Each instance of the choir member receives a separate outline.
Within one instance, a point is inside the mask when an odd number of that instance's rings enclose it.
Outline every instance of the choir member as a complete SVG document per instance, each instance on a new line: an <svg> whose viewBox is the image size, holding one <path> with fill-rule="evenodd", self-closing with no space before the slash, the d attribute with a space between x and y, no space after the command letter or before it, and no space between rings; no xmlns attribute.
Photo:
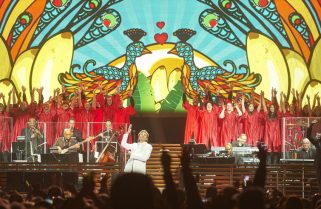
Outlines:
<svg viewBox="0 0 321 209"><path fill-rule="evenodd" d="M314 98L313 105L313 116L316 117L321 117L321 111L320 96L317 94L319 93L317 93Z"/></svg>
<svg viewBox="0 0 321 209"><path fill-rule="evenodd" d="M40 123L40 127L45 136L46 142L47 142L47 146L50 147L54 144L55 140L55 125L54 121L56 116L56 110L55 105L52 100L52 98L50 98L48 102L43 103L43 97L42 95L43 89L42 87L37 90L39 98L39 100L38 107L36 112L38 119Z"/></svg>
<svg viewBox="0 0 321 209"><path fill-rule="evenodd" d="M254 101L252 99L252 102L248 104L248 109L245 108L245 99L243 95L242 100L242 107L244 123L244 132L247 137L247 143L251 145L252 146L256 146L258 140L259 142L260 138L260 121L262 116L261 112L262 96L262 91L261 93L261 97L260 102L257 108L255 109ZM253 98L253 97L254 96L250 97Z"/></svg>
<svg viewBox="0 0 321 209"><path fill-rule="evenodd" d="M130 116L135 115L136 113L135 107L134 109L135 104L134 100L132 96L132 92L131 92L128 94L130 102L128 106L127 107L123 107L122 102L118 102L119 106L116 110L114 118L114 123L116 130L118 130L125 127L123 126L126 124L130 124ZM131 133L128 138L128 142L132 144L132 140Z"/></svg>
<svg viewBox="0 0 321 209"><path fill-rule="evenodd" d="M190 139L198 139L199 123L199 113L198 98L194 98L192 106L188 101L185 93L183 93L183 101L182 105L184 109L185 109L187 114L185 127L184 144L188 144Z"/></svg>
<svg viewBox="0 0 321 209"><path fill-rule="evenodd" d="M102 88L102 84L100 81L98 84L98 88L92 93L94 93L93 98L93 105L92 107L94 111L93 123L94 121L93 127L94 135L96 135L102 132L103 128L104 116L104 111L105 101ZM96 93L97 92L99 93Z"/></svg>
<svg viewBox="0 0 321 209"><path fill-rule="evenodd" d="M90 103L87 101L86 100L82 101L81 100L83 92L82 91L83 89L81 88L79 89L78 90L78 103L80 111L80 121L76 121L81 123L81 130L84 135L88 136L92 136L93 134L93 123L92 123L94 119L95 113L96 104L96 100L93 100L93 104L91 104L95 107L94 109L92 108ZM84 103L84 105L83 106L83 101Z"/></svg>
<svg viewBox="0 0 321 209"><path fill-rule="evenodd" d="M231 142L232 141L236 140L238 135L237 124L237 122L240 116L242 116L242 113L238 106L239 105L235 105L236 112L234 111L233 104L230 102L228 102L225 107L225 105L224 104L222 110L219 116L220 119L222 119L221 138L221 143L219 144L223 145Z"/></svg>
<svg viewBox="0 0 321 209"><path fill-rule="evenodd" d="M68 100L63 100L63 97L58 93L60 92L59 87L56 91L58 96L56 97L57 99L57 120L56 133L56 137L54 138L58 138L62 132L65 128L67 123L70 118L74 117L74 113L73 110L75 97L73 97L70 107Z"/></svg>
<svg viewBox="0 0 321 209"><path fill-rule="evenodd" d="M312 117L312 110L311 106L310 97L309 95L306 95L307 100L307 104L302 107L302 112L301 116L306 117ZM299 103L302 104L302 101Z"/></svg>
<svg viewBox="0 0 321 209"><path fill-rule="evenodd" d="M268 151L271 155L272 159L271 160L272 163L277 163L278 159L278 154L281 150L281 145L280 124L280 119L282 115L282 114L278 112L278 105L276 97L277 92L276 89L272 89L272 103L270 106L268 111L265 100L263 98L263 108L265 115L264 114L265 120L265 125L264 142L268 147Z"/></svg>
<svg viewBox="0 0 321 209"><path fill-rule="evenodd" d="M11 144L10 133L10 123L12 123L9 116L9 111L8 107L6 103L5 96L3 93L0 93L0 102L2 98L2 103L0 103L0 151L2 152L6 151L10 151ZM9 98L10 100L10 97ZM10 101L9 102L10 104Z"/></svg>
<svg viewBox="0 0 321 209"><path fill-rule="evenodd" d="M221 144L219 139L218 136L218 120L219 110L218 106L213 104L210 98L206 103L206 108L204 111L203 104L201 104L201 107L199 111L199 118L200 123L198 139L198 143L206 144L205 145L209 150L212 147L218 146L222 146L225 144ZM211 94L209 97L211 98Z"/></svg>

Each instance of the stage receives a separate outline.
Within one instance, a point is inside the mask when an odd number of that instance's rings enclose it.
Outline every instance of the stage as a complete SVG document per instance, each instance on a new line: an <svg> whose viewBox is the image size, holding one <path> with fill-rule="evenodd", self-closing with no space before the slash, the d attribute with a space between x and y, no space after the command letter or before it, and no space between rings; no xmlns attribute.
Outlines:
<svg viewBox="0 0 321 209"><path fill-rule="evenodd" d="M108 186L110 186L114 178L123 171L123 163L0 163L0 186L4 189L16 189L23 192L27 190L28 184L38 184L42 189L52 184L57 184L62 186L67 183L79 187L81 182L82 176L87 173L94 172L98 175L98 179L105 175L108 177ZM279 190L288 195L297 195L306 197L318 191L317 185L315 169L312 161L292 161L288 160L276 165L267 165L267 171L266 188L270 190L274 188ZM206 188L215 183L218 189L237 183L241 184L245 183L244 179L248 178L250 183L253 179L258 163L239 164L231 163L227 164L229 161L225 159L219 159L207 158L206 160L200 161L193 160L191 165L200 193L204 196ZM171 170L175 181L181 186L182 182L180 170L180 156L182 147L178 144L153 144L153 150L151 157L147 163L147 173L153 180L156 186L161 190L165 188L165 184L163 178L163 171L160 159L161 154L160 149L167 149L172 157Z"/></svg>

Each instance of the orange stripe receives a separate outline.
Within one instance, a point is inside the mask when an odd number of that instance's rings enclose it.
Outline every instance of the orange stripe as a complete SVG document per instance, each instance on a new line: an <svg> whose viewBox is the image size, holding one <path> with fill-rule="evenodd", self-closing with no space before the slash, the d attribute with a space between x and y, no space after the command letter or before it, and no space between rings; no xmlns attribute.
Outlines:
<svg viewBox="0 0 321 209"><path fill-rule="evenodd" d="M27 39L26 38L31 30L31 29L35 28L33 26L38 23L38 19L39 19L45 7L46 1L41 0L37 0L27 8L25 12L29 12L32 16L32 20L30 24L26 28L20 35L14 44L11 50L11 55L13 60L15 60L19 54L21 48L24 43L24 46L29 45L30 38L29 40ZM26 42L26 43L23 42L27 41Z"/></svg>
<svg viewBox="0 0 321 209"><path fill-rule="evenodd" d="M19 50L18 49L18 54L20 54L24 51L27 50L28 46L29 47L30 40L31 40L36 29L41 18L39 17L38 19L30 30L29 32L23 41L21 46Z"/></svg>
<svg viewBox="0 0 321 209"><path fill-rule="evenodd" d="M321 6L319 1L317 0L311 0L311 2L313 6L315 11L316 11L319 21L321 21Z"/></svg>
<svg viewBox="0 0 321 209"><path fill-rule="evenodd" d="M2 1L0 7L0 21L1 23L3 19L8 7L11 2L11 0L4 0L6 1Z"/></svg>
<svg viewBox="0 0 321 209"><path fill-rule="evenodd" d="M288 17L289 17L291 13L296 12L294 8L284 0L276 0L275 3L277 10L282 18L284 23L289 27L288 35L289 37L289 32L291 32L296 40L303 54L304 59L305 57L306 62L308 62L310 54L310 50L304 39L302 37L300 33L294 28L290 22Z"/></svg>

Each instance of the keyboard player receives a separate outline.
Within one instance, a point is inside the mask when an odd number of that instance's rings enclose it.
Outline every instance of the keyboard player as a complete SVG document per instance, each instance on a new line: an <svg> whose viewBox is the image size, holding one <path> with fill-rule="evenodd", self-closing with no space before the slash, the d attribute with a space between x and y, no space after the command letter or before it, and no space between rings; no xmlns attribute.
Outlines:
<svg viewBox="0 0 321 209"><path fill-rule="evenodd" d="M233 141L232 143L232 147L249 147L251 146L246 143L247 139L247 138L246 134L242 133L237 139L237 141Z"/></svg>
<svg viewBox="0 0 321 209"><path fill-rule="evenodd" d="M232 142L233 152L237 164L243 164L247 162L249 158L252 162L253 160L253 156L254 152L252 148L249 144L245 143L247 142L247 138L246 134L242 133L243 134L240 134L236 141Z"/></svg>

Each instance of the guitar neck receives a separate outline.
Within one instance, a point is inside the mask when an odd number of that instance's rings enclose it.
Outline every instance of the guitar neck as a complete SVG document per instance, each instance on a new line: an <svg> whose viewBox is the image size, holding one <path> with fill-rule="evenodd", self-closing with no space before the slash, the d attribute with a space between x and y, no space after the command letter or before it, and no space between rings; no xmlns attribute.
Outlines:
<svg viewBox="0 0 321 209"><path fill-rule="evenodd" d="M95 138L93 137L88 137L88 138L82 141L83 142L78 142L75 144L67 148L67 149L71 149L75 148L79 145L83 145L83 144L92 140L93 139Z"/></svg>

